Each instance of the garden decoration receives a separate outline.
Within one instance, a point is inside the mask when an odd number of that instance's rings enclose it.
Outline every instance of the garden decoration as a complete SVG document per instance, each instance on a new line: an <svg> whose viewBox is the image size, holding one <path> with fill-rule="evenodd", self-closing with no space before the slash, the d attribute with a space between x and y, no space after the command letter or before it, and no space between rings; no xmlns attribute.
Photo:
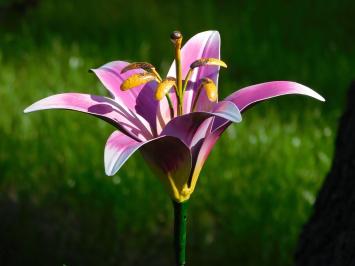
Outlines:
<svg viewBox="0 0 355 266"><path fill-rule="evenodd" d="M154 66L145 62L130 63L122 61L114 61L92 70L112 95L108 97L77 93L66 93L50 96L37 102L25 109L25 113L48 109L67 109L86 113L105 120L117 128L107 140L104 157L106 175L114 175L134 152L139 150L145 159L165 186L174 203L174 235L176 259L176 265L180 266L185 265L187 206L188 201L195 188L201 169L216 141L232 122L241 122L241 112L252 104L281 95L294 94L306 95L324 102L324 98L314 91L300 84L289 81L275 81L258 84L243 88L231 94L223 100L218 101L218 91L217 86L220 67L227 68L226 64L220 60L220 34L216 31L205 31L194 36L182 47L182 34L175 30L170 37L174 48L175 58L165 79L161 77Z"/></svg>

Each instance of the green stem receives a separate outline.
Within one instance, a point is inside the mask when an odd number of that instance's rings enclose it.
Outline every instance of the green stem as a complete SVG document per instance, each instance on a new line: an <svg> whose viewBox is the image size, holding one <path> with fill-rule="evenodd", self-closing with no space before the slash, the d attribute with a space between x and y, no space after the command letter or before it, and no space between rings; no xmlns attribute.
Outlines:
<svg viewBox="0 0 355 266"><path fill-rule="evenodd" d="M191 112L194 112L196 108L198 100L198 99L200 96L202 88L203 87L202 84L201 84L198 89L197 92L197 93L194 99L191 110L193 111Z"/></svg>
<svg viewBox="0 0 355 266"><path fill-rule="evenodd" d="M170 114L172 120L174 117L174 109L172 101L170 96L168 92L166 95L166 99L167 99L170 111Z"/></svg>
<svg viewBox="0 0 355 266"><path fill-rule="evenodd" d="M182 92L183 96L185 92L187 87L188 82L191 77L193 71L194 70L190 68L185 78L185 80L183 86Z"/></svg>
<svg viewBox="0 0 355 266"><path fill-rule="evenodd" d="M174 209L174 244L175 250L176 266L185 266L186 262L185 258L186 250L186 233L187 217L187 213L188 201L187 201L180 203L173 201Z"/></svg>

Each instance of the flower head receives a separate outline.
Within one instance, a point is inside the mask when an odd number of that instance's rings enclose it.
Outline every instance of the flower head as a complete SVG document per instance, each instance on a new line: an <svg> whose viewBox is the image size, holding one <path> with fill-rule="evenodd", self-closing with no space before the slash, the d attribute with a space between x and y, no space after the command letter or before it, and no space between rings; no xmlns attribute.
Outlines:
<svg viewBox="0 0 355 266"><path fill-rule="evenodd" d="M171 66L166 78L163 80L153 65L143 62L130 63L122 61L114 61L92 70L111 94L111 97L98 96L78 93L67 93L50 96L35 103L27 108L25 112L29 112L47 109L67 109L91 114L108 122L118 129L111 134L106 144L104 160L106 175L114 175L134 152L139 150L145 159L165 185L172 199L178 202L187 201L194 190L202 167L214 145L226 128L233 122L237 123L241 121L241 112L251 105L258 102L278 96L289 94L302 94L324 101L323 97L312 90L300 84L289 81L276 81L257 84L238 90L223 100L218 102L218 78L220 67L227 67L226 63L220 60L220 34L216 31L208 31L199 33L193 37L182 47L182 33L175 31L170 36L174 47L175 59Z"/></svg>

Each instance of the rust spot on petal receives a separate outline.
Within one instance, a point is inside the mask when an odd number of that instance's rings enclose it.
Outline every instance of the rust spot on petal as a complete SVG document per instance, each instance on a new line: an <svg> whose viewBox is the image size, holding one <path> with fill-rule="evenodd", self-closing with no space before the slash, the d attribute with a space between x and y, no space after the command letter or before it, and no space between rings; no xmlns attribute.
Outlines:
<svg viewBox="0 0 355 266"><path fill-rule="evenodd" d="M201 58L201 59L194 61L190 66L191 69L195 69L194 68L208 65L219 66L226 68L228 68L227 67L226 63L221 60L214 58Z"/></svg>
<svg viewBox="0 0 355 266"><path fill-rule="evenodd" d="M137 73L139 74L135 74L126 79L121 85L120 89L123 91L125 91L141 85L145 84L149 82L157 79L155 74L149 73Z"/></svg>

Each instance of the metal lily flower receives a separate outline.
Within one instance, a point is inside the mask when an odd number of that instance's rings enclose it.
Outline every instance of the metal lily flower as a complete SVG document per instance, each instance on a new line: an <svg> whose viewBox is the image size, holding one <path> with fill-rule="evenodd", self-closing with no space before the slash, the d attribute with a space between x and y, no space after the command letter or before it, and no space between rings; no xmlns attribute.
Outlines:
<svg viewBox="0 0 355 266"><path fill-rule="evenodd" d="M177 265L184 265L186 213L185 202L189 199L195 188L201 169L214 145L226 128L233 122L237 123L241 121L241 112L254 103L286 94L302 94L324 101L323 97L303 85L289 81L277 81L258 84L241 89L219 102L217 84L220 67L228 67L220 58L220 34L216 31L201 32L194 36L182 47L182 34L176 30L170 36L174 46L175 58L165 79L162 79L153 65L143 62L129 63L122 61L114 61L92 70L111 94L112 98L78 93L67 93L50 96L35 103L24 111L29 112L47 109L68 109L90 114L109 122L118 129L109 137L106 145L104 158L106 175L114 175L134 152L139 150L164 184L175 204L176 248L179 249Z"/></svg>

